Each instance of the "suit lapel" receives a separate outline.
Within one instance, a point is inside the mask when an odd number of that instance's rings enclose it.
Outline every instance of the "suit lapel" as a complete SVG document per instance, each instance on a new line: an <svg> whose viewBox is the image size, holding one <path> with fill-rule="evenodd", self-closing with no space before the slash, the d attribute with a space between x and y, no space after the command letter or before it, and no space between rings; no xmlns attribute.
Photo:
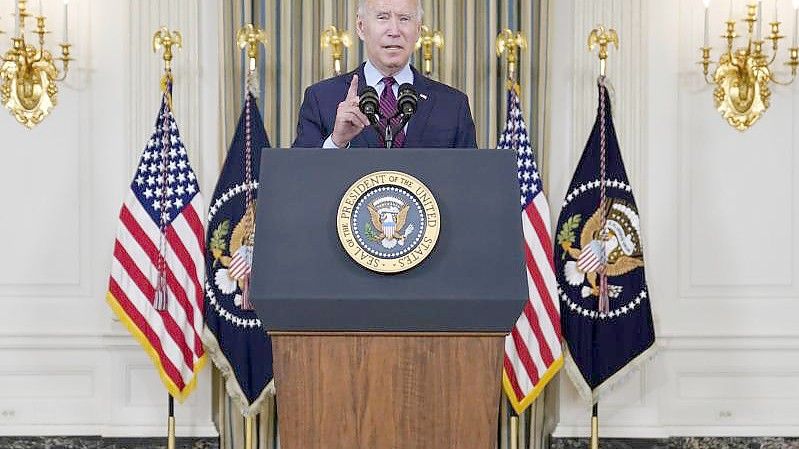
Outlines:
<svg viewBox="0 0 799 449"><path fill-rule="evenodd" d="M404 147L409 148L419 148L424 131L429 121L429 117L433 108L435 98L431 96L429 83L427 78L422 75L413 67L411 67L414 75L414 87L419 95L419 99L416 112L409 122Z"/></svg>
<svg viewBox="0 0 799 449"><path fill-rule="evenodd" d="M363 130L360 134L353 139L350 146L354 148L378 148L382 147L377 131L370 126ZM366 82L364 74L364 62L352 74L358 74L358 92L361 92L366 86ZM349 76L350 77L343 77L345 84L344 88L346 92L353 77Z"/></svg>

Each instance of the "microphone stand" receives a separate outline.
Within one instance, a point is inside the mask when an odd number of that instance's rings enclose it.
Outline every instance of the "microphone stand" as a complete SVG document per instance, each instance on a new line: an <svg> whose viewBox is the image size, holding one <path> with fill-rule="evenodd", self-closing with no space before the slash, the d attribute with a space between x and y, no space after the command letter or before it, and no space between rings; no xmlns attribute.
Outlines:
<svg viewBox="0 0 799 449"><path fill-rule="evenodd" d="M384 141L387 149L391 149L393 145L394 133L392 129L391 123L391 119L387 119L384 134Z"/></svg>
<svg viewBox="0 0 799 449"><path fill-rule="evenodd" d="M409 121L412 114L404 114L398 111L394 116L387 120L384 132L384 140L386 145L386 149L391 149L393 146L393 142L394 138L399 131L404 128ZM392 119L402 115L402 119L397 127L392 129L391 122Z"/></svg>

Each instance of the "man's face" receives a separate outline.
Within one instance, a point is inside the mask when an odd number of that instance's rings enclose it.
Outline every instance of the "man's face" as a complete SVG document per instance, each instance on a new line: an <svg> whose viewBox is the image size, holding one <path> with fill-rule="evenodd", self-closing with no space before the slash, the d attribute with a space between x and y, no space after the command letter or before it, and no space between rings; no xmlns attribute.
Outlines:
<svg viewBox="0 0 799 449"><path fill-rule="evenodd" d="M407 64L413 51L420 34L421 19L418 15L417 0L366 0L364 7L363 14L358 16L357 29L359 37L364 41L367 55L369 59L382 74L388 76L395 74Z"/></svg>

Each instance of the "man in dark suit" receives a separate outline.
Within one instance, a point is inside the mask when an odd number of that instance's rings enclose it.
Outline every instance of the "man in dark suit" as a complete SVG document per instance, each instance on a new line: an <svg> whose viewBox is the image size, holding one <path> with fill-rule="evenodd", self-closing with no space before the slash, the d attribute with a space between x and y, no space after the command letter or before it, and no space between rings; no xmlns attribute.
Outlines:
<svg viewBox="0 0 799 449"><path fill-rule="evenodd" d="M425 77L408 63L420 33L422 16L421 0L360 0L356 24L358 35L364 42L367 58L355 71L319 82L306 89L300 112L296 138L292 147L326 148L369 147L385 147L384 137L371 127L368 118L360 111L358 94L368 85L375 88L380 98L381 117L392 116L396 110L398 89L401 84L412 83L419 97L417 110L405 127L394 137L394 147L425 148L476 148L475 128L466 95L453 88ZM391 123L399 126L399 117Z"/></svg>

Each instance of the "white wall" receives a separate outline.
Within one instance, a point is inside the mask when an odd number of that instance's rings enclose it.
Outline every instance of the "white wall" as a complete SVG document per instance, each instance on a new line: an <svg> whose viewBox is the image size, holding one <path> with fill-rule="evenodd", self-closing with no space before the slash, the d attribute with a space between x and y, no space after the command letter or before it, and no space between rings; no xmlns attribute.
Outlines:
<svg viewBox="0 0 799 449"><path fill-rule="evenodd" d="M725 124L713 108L710 88L702 84L695 61L702 36L700 0L554 0L549 72L549 193L555 217L596 111L596 58L584 48L588 30L600 21L619 30L621 51L612 50L608 73L616 89L614 101L617 129L644 223L648 273L661 354L600 403L602 436L729 435L797 435L799 428L799 266L796 262L799 189L794 177L799 131L799 87L774 89L771 108L755 127L742 135ZM177 120L207 196L216 178L221 146L219 108L219 2L184 0L72 0L70 24L77 62L59 94L59 104L40 126L28 131L0 112L0 186L2 257L0 261L0 429L1 435L88 434L144 436L164 434L166 395L146 355L111 315L104 301L118 209L157 111L160 61L151 51L151 34L162 24L183 31L185 42L175 59ZM176 410L179 435L212 435L209 369L204 370L194 396ZM558 436L586 436L589 410L562 375ZM43 0L56 37L60 35L60 1ZM718 36L725 7L714 1L712 34ZM779 0L785 18L791 1ZM12 29L7 16L3 15L2 30Z"/></svg>
<svg viewBox="0 0 799 449"><path fill-rule="evenodd" d="M622 50L611 50L608 74L615 88L613 107L622 151L642 215L648 276L660 349L658 357L600 401L601 435L622 437L684 435L795 435L799 433L799 268L796 262L799 188L796 181L799 124L799 87L773 88L772 106L752 129L742 134L728 126L712 106L712 88L703 83L697 62L702 38L702 2L698 0L552 0L553 23L551 39L549 149L549 182L554 220L593 121L596 108L597 59L586 48L587 33L599 22L618 30ZM561 378L558 436L586 436L591 412L563 374ZM720 36L729 3L716 1L711 5L711 36ZM789 21L785 34L793 33L793 13L789 0L778 0L782 17ZM773 0L764 1L767 20L773 15ZM744 1L735 0L738 17L742 15ZM779 66L787 53L780 52Z"/></svg>
<svg viewBox="0 0 799 449"><path fill-rule="evenodd" d="M219 70L219 2L197 2L193 0L72 0L70 4L70 35L76 60L66 82L60 85L59 103L48 118L33 130L26 130L4 111L0 112L0 201L2 208L0 231L4 256L0 263L0 435L99 434L110 436L165 435L167 394L146 355L112 315L104 300L118 212L137 160L152 130L159 102L160 57L152 53L152 33L162 24L183 32L184 48L176 54L174 67L176 116L194 167L208 196L218 169L220 146L220 126L218 100ZM178 435L214 436L210 407L210 370L203 370L197 389L185 404L176 408ZM55 36L61 36L61 1L44 0L44 11ZM5 13L0 28L7 32L14 27ZM0 42L5 48L8 35L1 35Z"/></svg>

